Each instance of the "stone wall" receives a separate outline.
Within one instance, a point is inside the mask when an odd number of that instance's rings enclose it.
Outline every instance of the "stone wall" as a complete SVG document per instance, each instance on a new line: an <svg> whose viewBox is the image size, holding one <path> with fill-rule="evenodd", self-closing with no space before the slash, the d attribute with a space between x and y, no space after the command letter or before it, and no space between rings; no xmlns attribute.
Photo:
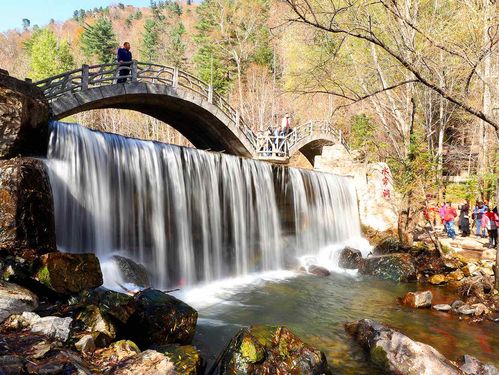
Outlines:
<svg viewBox="0 0 499 375"><path fill-rule="evenodd" d="M8 76L4 71L0 73L0 159L10 158L19 155L28 155L45 156L48 144L48 129L47 125L50 112L49 106L42 93L36 86L28 82L21 81L15 78Z"/></svg>
<svg viewBox="0 0 499 375"><path fill-rule="evenodd" d="M349 153L342 144L330 146L324 146L322 155L316 156L314 166L316 170L334 173L340 175L353 177L357 193L359 205L359 211L361 223L374 229L379 231L383 231L397 228L397 219L398 215L397 211L396 196L393 187L390 169L386 163L377 163L369 164L356 160L354 152Z"/></svg>

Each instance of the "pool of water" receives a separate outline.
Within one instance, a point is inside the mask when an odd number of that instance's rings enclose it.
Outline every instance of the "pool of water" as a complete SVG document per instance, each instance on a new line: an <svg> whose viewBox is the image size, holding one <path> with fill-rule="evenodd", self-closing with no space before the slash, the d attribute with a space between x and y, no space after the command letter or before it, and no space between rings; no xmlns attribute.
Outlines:
<svg viewBox="0 0 499 375"><path fill-rule="evenodd" d="M257 324L287 325L305 341L325 352L331 367L341 374L383 374L379 370L370 365L365 354L345 332L343 326L345 322L365 318L371 318L396 328L413 339L432 345L448 358L454 360L464 354L469 354L499 367L499 324L490 322L471 324L450 314L427 309L416 310L400 306L395 300L407 292L417 290L417 284L406 284L360 278L349 275L333 274L326 278L304 275L268 281L253 282L248 285L240 285L231 289L229 294L223 285L218 286L219 299L210 298L210 302L203 301L209 294L201 292L196 295L197 301L188 300L199 310L199 323L194 343L202 352L209 366L235 333L242 327ZM450 303L453 297L443 288L435 288L433 303Z"/></svg>

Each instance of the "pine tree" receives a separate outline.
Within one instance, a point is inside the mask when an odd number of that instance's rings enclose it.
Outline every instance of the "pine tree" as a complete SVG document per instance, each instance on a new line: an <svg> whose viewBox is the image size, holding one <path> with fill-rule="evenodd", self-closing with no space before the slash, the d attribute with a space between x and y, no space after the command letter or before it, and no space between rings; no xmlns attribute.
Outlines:
<svg viewBox="0 0 499 375"><path fill-rule="evenodd" d="M116 48L118 44L116 38L116 36L113 30L112 24L110 20L106 18L99 18L94 25L85 25L81 38L82 49L87 56L96 56L99 63L112 63L116 61Z"/></svg>
<svg viewBox="0 0 499 375"><path fill-rule="evenodd" d="M26 42L24 46L27 51L30 58L30 66L31 70L30 75L32 79L37 80L42 79L65 72L74 68L74 59L70 52L69 45L66 40L58 41L54 33L50 30L46 28L40 29L33 33L30 39Z"/></svg>
<svg viewBox="0 0 499 375"><path fill-rule="evenodd" d="M185 43L183 41L183 36L186 31L185 27L181 21L179 21L172 26L170 32L170 44L167 48L168 56L169 63L176 67L182 68L184 66L186 47Z"/></svg>
<svg viewBox="0 0 499 375"><path fill-rule="evenodd" d="M144 31L142 35L143 37L141 52L144 59L149 62L157 62L159 45L160 40L159 27L158 21L155 19L147 19L144 25Z"/></svg>

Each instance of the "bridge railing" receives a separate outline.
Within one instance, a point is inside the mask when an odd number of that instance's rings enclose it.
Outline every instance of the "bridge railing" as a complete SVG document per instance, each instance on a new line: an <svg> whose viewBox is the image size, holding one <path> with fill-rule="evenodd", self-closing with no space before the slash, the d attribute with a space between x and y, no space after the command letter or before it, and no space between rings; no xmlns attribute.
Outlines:
<svg viewBox="0 0 499 375"><path fill-rule="evenodd" d="M212 86L189 73L177 68L156 64L133 61L129 64L121 65L116 63L95 65L84 65L80 68L39 81L34 83L44 92L46 98L51 101L69 92L74 93L91 88L118 83L143 82L166 85L175 88L181 88L190 92L214 105L231 120L236 127L240 130L255 149L257 136L243 121L238 111L231 107L223 97L214 91Z"/></svg>
<svg viewBox="0 0 499 375"><path fill-rule="evenodd" d="M316 136L321 136L326 135L333 139L336 142L343 144L345 148L348 148L347 144L341 132L332 126L332 124L328 121L309 121L295 128L294 128L286 135L282 133L278 135L266 133L259 134L257 138L257 144L256 153L260 158L269 159L285 159L289 158L294 149L302 140Z"/></svg>

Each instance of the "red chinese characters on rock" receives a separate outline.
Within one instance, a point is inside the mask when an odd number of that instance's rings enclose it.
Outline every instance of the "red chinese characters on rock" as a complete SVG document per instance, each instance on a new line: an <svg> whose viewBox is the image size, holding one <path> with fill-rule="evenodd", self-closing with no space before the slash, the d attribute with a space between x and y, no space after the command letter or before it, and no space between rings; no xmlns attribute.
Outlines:
<svg viewBox="0 0 499 375"><path fill-rule="evenodd" d="M381 172L383 176L382 181L383 186L383 190L382 194L385 199L390 199L391 197L391 192L389 187L389 183L391 178L391 174L389 169L388 167L384 167Z"/></svg>

